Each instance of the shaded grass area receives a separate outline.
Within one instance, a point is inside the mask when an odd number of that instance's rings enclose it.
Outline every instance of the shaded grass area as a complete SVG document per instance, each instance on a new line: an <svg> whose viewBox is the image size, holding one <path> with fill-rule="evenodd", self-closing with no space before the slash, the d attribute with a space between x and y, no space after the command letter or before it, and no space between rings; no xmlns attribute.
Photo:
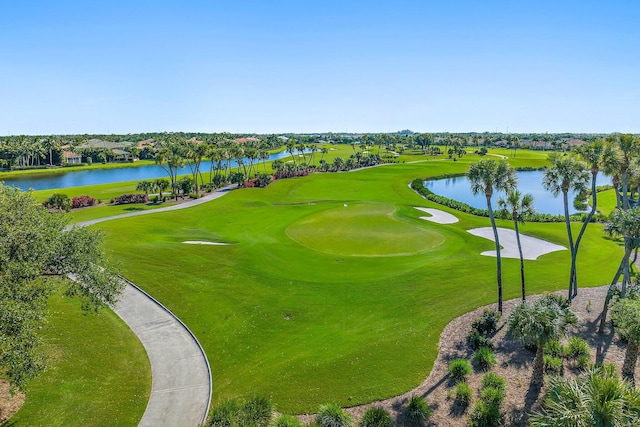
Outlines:
<svg viewBox="0 0 640 427"><path fill-rule="evenodd" d="M150 365L145 350L137 338L118 316L110 310L102 310L99 315L83 312L79 301L62 296L61 290L52 296L49 303L50 319L43 332L49 358L47 370L26 385L27 399L21 410L4 425L9 426L101 426L105 425L124 426L137 425L145 410L151 387Z"/></svg>
<svg viewBox="0 0 640 427"><path fill-rule="evenodd" d="M255 394L271 396L280 411L292 413L308 412L329 401L350 406L403 393L423 382L435 359L440 332L450 320L474 308L496 301L495 258L480 256L480 252L494 249L491 241L470 235L466 230L490 225L488 219L463 214L422 199L407 187L411 179L465 171L476 156L466 156L458 161L432 160L379 167L346 173L316 174L303 178L278 181L265 189L246 189L234 191L219 200L187 210L98 224L107 234L108 247L123 265L126 275L176 313L194 331L209 357L214 380L213 401ZM317 246L341 248L339 253L313 249L290 238L286 229L308 218L331 218L331 212L356 203L364 210L375 211L382 203L393 207L395 219L420 231L403 235L407 245L424 245L425 236L441 235L446 241L427 250L403 256L361 257L362 244L341 237L341 233L357 233L367 226L366 215L355 218L343 230L313 237ZM602 285L612 278L621 252L618 243L602 237L602 226L592 223L583 240L578 261L580 285ZM566 288L568 281L570 255L565 251L546 255L535 261L525 261L529 294ZM564 224L529 223L522 226L522 233L567 246ZM518 260L504 259L504 299L518 297L520 290ZM421 213L412 206L435 207L456 215L461 221L451 225L441 225L419 220ZM534 152L529 159L519 151L516 165L543 165L546 155ZM183 245L184 240L226 241L234 244L227 246ZM385 224L387 212L379 212L369 224ZM511 221L497 221L500 227L512 228ZM601 260L614 260L610 266ZM580 224L573 224L576 234Z"/></svg>

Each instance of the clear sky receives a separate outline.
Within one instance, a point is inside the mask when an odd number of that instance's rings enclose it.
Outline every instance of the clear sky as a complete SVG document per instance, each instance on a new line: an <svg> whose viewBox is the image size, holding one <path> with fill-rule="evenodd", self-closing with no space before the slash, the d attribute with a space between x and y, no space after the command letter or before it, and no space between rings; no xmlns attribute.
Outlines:
<svg viewBox="0 0 640 427"><path fill-rule="evenodd" d="M575 132L640 132L640 1L455 1L242 0L228 1L128 1L0 0L0 134L129 133L152 131L253 132L384 132L408 129L424 132L446 131Z"/></svg>

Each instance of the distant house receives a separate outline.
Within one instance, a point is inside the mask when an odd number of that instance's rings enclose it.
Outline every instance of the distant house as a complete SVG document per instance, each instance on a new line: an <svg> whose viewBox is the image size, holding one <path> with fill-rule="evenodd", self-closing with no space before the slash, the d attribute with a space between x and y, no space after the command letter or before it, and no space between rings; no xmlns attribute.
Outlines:
<svg viewBox="0 0 640 427"><path fill-rule="evenodd" d="M258 142L261 140L258 138L252 137L248 137L246 138L238 138L234 139L234 142L241 143Z"/></svg>
<svg viewBox="0 0 640 427"><path fill-rule="evenodd" d="M82 156L76 153L69 151L64 151L63 153L64 163L69 164L81 164L82 162Z"/></svg>
<svg viewBox="0 0 640 427"><path fill-rule="evenodd" d="M120 149L111 149L114 154L114 160L119 161L129 161L131 154L127 151Z"/></svg>

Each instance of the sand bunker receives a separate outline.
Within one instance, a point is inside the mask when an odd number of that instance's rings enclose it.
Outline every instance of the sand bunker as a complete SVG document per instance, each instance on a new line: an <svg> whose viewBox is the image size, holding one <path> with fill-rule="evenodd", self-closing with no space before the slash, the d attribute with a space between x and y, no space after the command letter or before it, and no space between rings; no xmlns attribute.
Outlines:
<svg viewBox="0 0 640 427"><path fill-rule="evenodd" d="M565 247L554 244L544 240L529 236L520 233L520 237L524 259L531 260L535 260L540 256L556 251L567 250ZM501 247L501 257L519 259L519 254L517 246L516 235L514 230L502 228L498 228L498 234ZM493 231L491 227L485 227L468 230L468 232L474 235L495 241ZM482 252L481 255L496 257L496 251L490 251Z"/></svg>
<svg viewBox="0 0 640 427"><path fill-rule="evenodd" d="M187 244L204 245L230 245L227 243L220 242L202 241L185 241L181 243Z"/></svg>
<svg viewBox="0 0 640 427"><path fill-rule="evenodd" d="M436 209L420 207L415 207L415 209L422 211L431 215L433 215L429 217L423 216L419 218L421 219L441 224L450 224L458 222L458 218L453 215L443 211Z"/></svg>

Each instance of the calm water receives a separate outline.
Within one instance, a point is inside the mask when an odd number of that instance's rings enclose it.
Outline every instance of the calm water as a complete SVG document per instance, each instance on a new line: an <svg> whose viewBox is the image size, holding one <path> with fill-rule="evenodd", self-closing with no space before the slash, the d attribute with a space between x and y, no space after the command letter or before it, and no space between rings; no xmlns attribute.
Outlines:
<svg viewBox="0 0 640 427"><path fill-rule="evenodd" d="M127 181L138 181L159 178L168 178L168 174L158 165L146 165L112 169L78 170L79 171L70 170L64 173L34 175L3 179L0 172L0 178L5 184L15 186L24 190L32 189L40 190L102 184ZM285 152L270 155L269 161L290 158L290 154ZM200 170L204 173L210 170L211 161L206 161L201 164ZM179 174L191 174L191 170L185 166L179 170ZM231 161L231 167L237 166L237 162ZM264 171L261 164L258 171ZM254 171L256 166L254 163Z"/></svg>
<svg viewBox="0 0 640 427"><path fill-rule="evenodd" d="M534 206L537 212L555 215L564 215L563 203L561 194L556 198L542 187L543 171L523 171L517 173L519 181L518 186L519 191L524 194L528 193L533 195L534 201ZM486 199L484 194L474 195L471 192L471 187L466 176L441 179L437 180L425 181L424 185L435 194L443 196L463 202L475 208L486 209ZM610 179L602 174L598 175L597 185L611 184ZM492 201L492 206L495 210L497 203L497 199L506 195L503 192L493 194ZM570 213L577 213L573 206L573 200L576 195L570 192L569 197L570 202L569 207Z"/></svg>

